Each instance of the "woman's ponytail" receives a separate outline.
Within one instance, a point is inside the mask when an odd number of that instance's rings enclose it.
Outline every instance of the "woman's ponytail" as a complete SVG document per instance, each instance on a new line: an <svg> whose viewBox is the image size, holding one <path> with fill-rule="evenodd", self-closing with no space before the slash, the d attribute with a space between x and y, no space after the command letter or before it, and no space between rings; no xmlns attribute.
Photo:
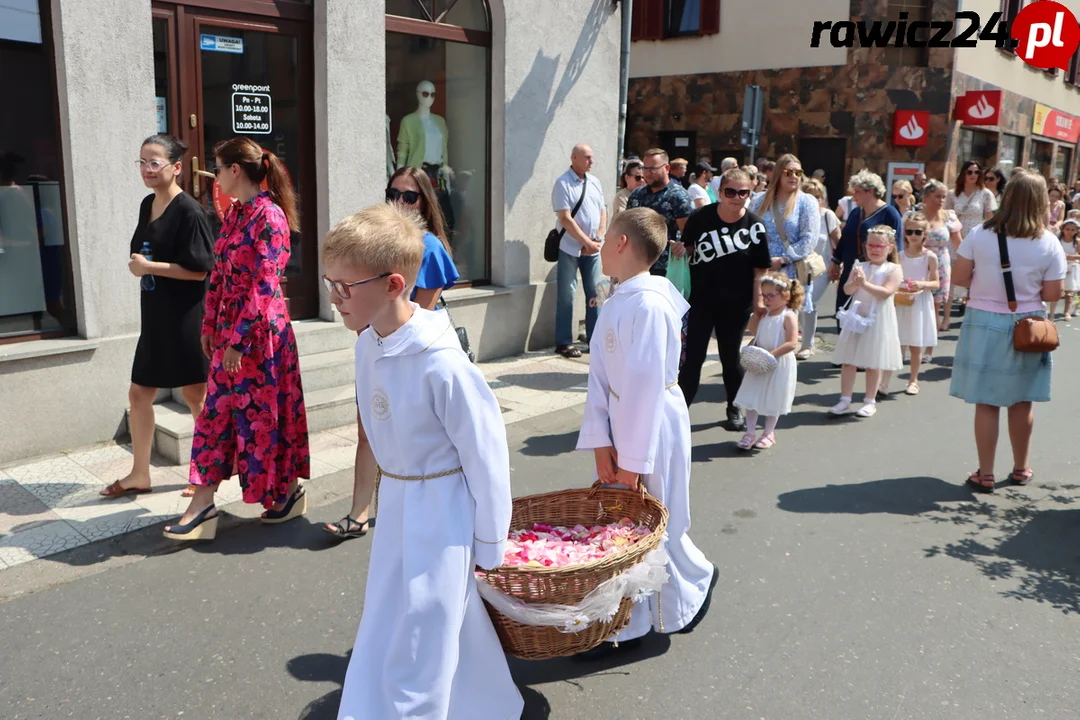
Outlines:
<svg viewBox="0 0 1080 720"><path fill-rule="evenodd" d="M266 178L269 195L273 202L281 208L286 217L290 230L299 231L299 219L295 191L282 161L275 155L271 153L263 153L263 163L266 169Z"/></svg>

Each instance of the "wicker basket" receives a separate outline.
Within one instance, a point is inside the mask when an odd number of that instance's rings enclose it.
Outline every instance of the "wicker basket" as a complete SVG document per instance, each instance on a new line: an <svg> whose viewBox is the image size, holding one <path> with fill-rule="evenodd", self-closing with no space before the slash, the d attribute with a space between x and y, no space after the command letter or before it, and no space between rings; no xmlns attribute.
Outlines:
<svg viewBox="0 0 1080 720"><path fill-rule="evenodd" d="M546 603L575 605L600 584L624 572L638 563L662 542L668 521L668 511L659 501L647 494L642 483L637 492L597 484L591 488L573 489L517 498L513 501L512 528L528 528L535 523L562 526L609 524L627 518L651 528L652 533L626 548L589 563L567 567L539 567L503 566L490 571L477 570L478 578L485 580L499 591L528 603ZM519 658L533 660L574 655L592 649L622 630L629 622L633 601L624 597L612 621L598 622L578 633L565 633L556 628L525 625L507 618L485 602L504 651Z"/></svg>
<svg viewBox="0 0 1080 720"><path fill-rule="evenodd" d="M918 294L905 291L897 291L894 295L894 305L902 307L910 307L914 305L915 299Z"/></svg>

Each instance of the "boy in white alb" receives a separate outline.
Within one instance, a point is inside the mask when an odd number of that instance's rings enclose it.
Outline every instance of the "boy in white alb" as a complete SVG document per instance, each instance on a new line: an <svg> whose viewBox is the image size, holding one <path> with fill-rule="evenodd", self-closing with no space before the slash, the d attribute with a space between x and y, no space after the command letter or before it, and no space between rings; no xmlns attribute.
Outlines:
<svg viewBox="0 0 1080 720"><path fill-rule="evenodd" d="M506 658L476 587L475 566L489 569L501 566L511 515L508 447L500 407L479 371L469 362L445 313L426 311L407 300L423 257L423 232L412 215L392 204L375 206L347 218L331 230L322 249L330 298L351 330L365 328L356 343L356 389L359 408L381 477L377 485L378 526L375 530L361 622L343 691L338 720L507 720L520 717L524 702L510 675Z"/></svg>
<svg viewBox="0 0 1080 720"><path fill-rule="evenodd" d="M615 638L620 648L656 629L667 633L691 631L705 614L719 572L687 536L690 527L689 494L691 443L689 411L677 382L681 347L681 320L689 307L678 290L664 277L650 275L649 269L668 242L666 220L650 208L622 211L611 224L600 252L604 275L619 279L618 290L603 304L592 341L587 400L577 450L594 450L599 481L636 488L639 481L669 509L667 550L669 579L659 594L635 606L629 625ZM610 653L615 646L610 642L597 649L593 656Z"/></svg>

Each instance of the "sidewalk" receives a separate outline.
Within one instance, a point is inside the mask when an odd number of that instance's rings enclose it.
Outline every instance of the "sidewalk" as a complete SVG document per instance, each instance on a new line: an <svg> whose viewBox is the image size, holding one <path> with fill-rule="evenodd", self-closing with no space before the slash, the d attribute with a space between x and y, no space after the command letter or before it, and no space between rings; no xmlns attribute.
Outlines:
<svg viewBox="0 0 1080 720"><path fill-rule="evenodd" d="M152 461L151 475L154 489L152 493L106 501L97 494L107 484L128 474L132 465L130 444L110 442L0 467L0 570L176 519L189 503L180 493L187 484L188 466L171 465L155 455ZM479 365L499 401L507 425L584 403L588 374L588 355L572 361L553 354L549 349ZM356 425L350 424L310 435L311 481L353 467L356 447ZM222 484L217 493L217 505L228 512L230 504L241 503L241 490L235 478ZM705 366L716 361L715 340Z"/></svg>

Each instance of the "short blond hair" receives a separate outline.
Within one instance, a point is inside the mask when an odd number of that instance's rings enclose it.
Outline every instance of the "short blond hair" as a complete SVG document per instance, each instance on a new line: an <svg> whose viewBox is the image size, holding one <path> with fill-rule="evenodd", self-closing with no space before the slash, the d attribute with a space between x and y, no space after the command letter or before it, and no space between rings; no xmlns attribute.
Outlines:
<svg viewBox="0 0 1080 720"><path fill-rule="evenodd" d="M363 267L374 274L397 273L403 276L410 287L415 283L424 253L424 228L422 218L414 212L390 203L383 203L365 209L341 220L328 233L322 249L324 266L336 262Z"/></svg>
<svg viewBox="0 0 1080 720"><path fill-rule="evenodd" d="M643 259L651 265L659 258L668 244L667 223L665 218L650 208L633 208L619 213L611 223L611 230L618 235L625 235L631 245Z"/></svg>

